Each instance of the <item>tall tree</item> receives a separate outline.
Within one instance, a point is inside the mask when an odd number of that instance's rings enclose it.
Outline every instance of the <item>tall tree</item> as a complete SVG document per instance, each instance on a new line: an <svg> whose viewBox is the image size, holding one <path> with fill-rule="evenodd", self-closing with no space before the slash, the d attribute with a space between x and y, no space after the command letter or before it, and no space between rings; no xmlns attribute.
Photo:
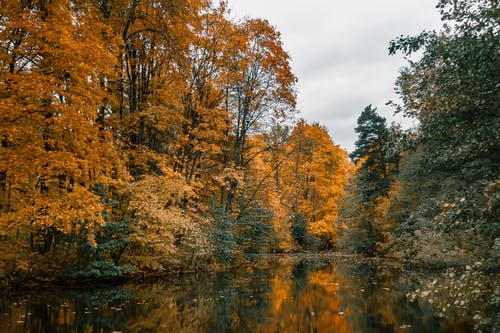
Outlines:
<svg viewBox="0 0 500 333"><path fill-rule="evenodd" d="M355 149L350 156L357 164L355 173L348 186L346 195L343 199L341 220L345 227L344 243L348 243L347 249L371 255L375 254L377 242L381 240L381 233L382 225L378 225L376 218L377 208L384 200L398 171L399 154L388 153L387 145L390 131L387 127L385 118L377 114L376 109L369 105L362 112L358 118L355 131L358 135L358 139L355 144Z"/></svg>
<svg viewBox="0 0 500 333"><path fill-rule="evenodd" d="M0 228L4 241L28 244L28 252L41 254L54 251L61 235L76 233L82 225L94 230L104 223L102 215L105 208L99 197L91 191L95 184L101 183L109 186L125 176L123 165L118 157L112 133L98 121L100 113L110 108L113 98L109 92L113 71L115 45L111 30L99 20L99 12L93 3L77 3L62 0L33 2L15 1L3 2L0 11L0 82L0 135L2 142L0 150Z"/></svg>
<svg viewBox="0 0 500 333"><path fill-rule="evenodd" d="M231 170L233 175L241 174L244 168L249 161L248 152L248 138L253 134L268 128L273 119L283 121L290 119L294 112L295 102L295 88L296 78L291 71L288 55L283 48L279 33L267 21L258 19L251 19L242 22L238 28L245 38L245 45L237 56L236 76L229 87L229 94L226 102L232 116L229 133L231 145L224 159L226 163L226 170ZM237 177L225 183L221 190L221 203L226 211L230 211L238 185Z"/></svg>
<svg viewBox="0 0 500 333"><path fill-rule="evenodd" d="M376 109L369 105L363 111L358 118L355 131L358 135L358 139L355 143L355 149L350 155L354 162L358 162L362 159L361 167L358 170L358 186L363 200L368 201L386 194L389 189L391 181L394 178L392 174L398 169L393 164L398 162L390 159L384 150L384 146L387 141L389 131L386 124L386 119L380 116L376 113Z"/></svg>
<svg viewBox="0 0 500 333"><path fill-rule="evenodd" d="M174 170L184 175L185 179L190 182L195 179L211 186L207 186L209 191L214 191L213 180L223 169L223 164L216 162L224 159L223 152L227 143L227 128L230 118L227 103L228 87L233 78L232 68L236 66L234 58L244 46L244 36L238 33L236 25L227 19L227 9L223 3L218 7L206 8L193 23L194 33L187 48L186 56L175 60L183 83L180 93L180 98L182 105L182 117L180 121L181 127L179 131L177 149Z"/></svg>
<svg viewBox="0 0 500 333"><path fill-rule="evenodd" d="M346 152L333 143L325 128L317 124L310 125L301 120L295 127L291 134L288 146L290 157L282 173L282 183L285 199L292 213L295 217L295 235L299 240L310 235L319 241L321 247L331 247L336 237L334 222L337 214L337 202L341 197L350 167Z"/></svg>

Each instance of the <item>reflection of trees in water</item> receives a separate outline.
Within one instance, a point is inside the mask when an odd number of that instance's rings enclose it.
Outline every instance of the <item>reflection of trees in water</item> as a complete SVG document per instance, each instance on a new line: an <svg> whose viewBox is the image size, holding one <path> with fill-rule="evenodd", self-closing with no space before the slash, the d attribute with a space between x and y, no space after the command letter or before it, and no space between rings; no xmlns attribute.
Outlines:
<svg viewBox="0 0 500 333"><path fill-rule="evenodd" d="M88 327L92 327L96 332L126 329L126 313L117 313L116 308L125 308L125 304L133 298L133 293L124 290L120 287L107 286L107 288L65 289L35 291L21 301L0 302L0 311L3 316L2 321L6 319L4 313L9 313L8 323L10 328L5 321L0 327L0 332L11 332L20 328L33 332L86 332Z"/></svg>
<svg viewBox="0 0 500 333"><path fill-rule="evenodd" d="M19 319L31 312L25 331L40 332L101 332L121 331L136 332L359 332L401 332L400 326L406 325L403 332L467 332L461 324L435 319L431 309L418 302L408 303L405 293L415 285L408 273L386 264L350 262L344 260L332 263L309 260L299 262L279 259L275 262L259 264L259 267L242 267L231 272L207 275L199 278L191 276L162 280L141 285L129 284L98 289L62 290L55 293L41 291L21 303L9 308L16 300L0 299L0 314L9 313L10 327L0 323L0 333L12 332Z"/></svg>
<svg viewBox="0 0 500 333"><path fill-rule="evenodd" d="M301 262L293 266L293 269L292 274L294 281L294 297L296 297L306 288L308 283L307 278L307 271L303 262Z"/></svg>
<svg viewBox="0 0 500 333"><path fill-rule="evenodd" d="M269 319L262 315L269 306L269 297L270 289L269 284L273 271L269 266L264 268L251 268L239 270L235 275L230 277L226 274L220 274L217 279L216 287L214 291L215 295L220 295L214 307L214 313L208 318L211 318L208 332L216 332L237 331L239 332L252 331L254 327L259 325Z"/></svg>
<svg viewBox="0 0 500 333"><path fill-rule="evenodd" d="M232 277L226 274L217 274L215 280L214 287L210 292L214 302L213 306L207 316L207 332L225 332L230 331L235 316L235 312L237 307L235 303L234 296L236 293L236 286Z"/></svg>
<svg viewBox="0 0 500 333"><path fill-rule="evenodd" d="M271 280L271 300L272 305L269 316L274 319L262 328L253 331L266 332L289 331L314 332L399 332L403 330L407 332L456 332L459 327L465 329L462 324L457 324L453 327L435 318L429 308L421 307L417 304L408 304L404 291L410 290L412 282L399 268L385 264L346 262L340 262L327 265L312 261L304 261L293 266L288 275L284 272L282 280ZM294 277L287 280L286 276Z"/></svg>
<svg viewBox="0 0 500 333"><path fill-rule="evenodd" d="M401 269L398 264L394 265L386 262L377 262L373 261L361 265L357 264L349 265L337 265L334 270L338 275L342 275L349 282L347 287L340 294L346 304L350 304L352 317L350 321L350 332L401 332L403 326L405 332L469 332L470 330L464 323L452 320L444 321L436 318L434 310L424 304L408 302L405 292L410 291L415 284L415 274Z"/></svg>

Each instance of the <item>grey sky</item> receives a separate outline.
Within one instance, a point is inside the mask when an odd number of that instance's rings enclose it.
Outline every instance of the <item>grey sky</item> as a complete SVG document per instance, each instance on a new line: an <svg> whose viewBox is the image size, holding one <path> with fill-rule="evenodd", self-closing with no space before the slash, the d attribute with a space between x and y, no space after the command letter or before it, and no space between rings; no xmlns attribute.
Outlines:
<svg viewBox="0 0 500 333"><path fill-rule="evenodd" d="M401 67L406 64L401 55L389 56L387 50L389 41L400 35L414 35L424 30L436 29L440 27L439 14L435 8L436 0L244 0L229 0L232 16L238 18L246 16L254 18L265 18L281 32L284 46L291 56L293 72L298 78L298 107L301 117L311 122L318 122L328 128L330 135L336 143L351 152L356 138L354 131L356 120L362 110L369 104L376 106L381 114L387 118L389 122L395 120L407 127L411 125L411 120L393 117L393 109L384 105L389 99L397 100L394 90L394 83Z"/></svg>

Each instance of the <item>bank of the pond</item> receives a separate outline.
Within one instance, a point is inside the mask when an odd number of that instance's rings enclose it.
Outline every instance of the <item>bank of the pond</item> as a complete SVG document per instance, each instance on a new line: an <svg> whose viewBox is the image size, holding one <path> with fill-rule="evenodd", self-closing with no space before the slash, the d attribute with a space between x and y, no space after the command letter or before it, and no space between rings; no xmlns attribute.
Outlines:
<svg viewBox="0 0 500 333"><path fill-rule="evenodd" d="M52 278L38 279L34 277L20 279L12 279L1 281L0 285L4 291L9 290L15 291L21 289L34 289L39 287L50 286L54 285L71 287L79 285L89 285L103 283L123 283L128 281L143 282L160 279L174 279L184 275L197 274L214 274L219 272L230 271L236 268L247 267L260 267L276 260L288 260L295 263L310 261L329 263L336 261L351 261L357 263L382 261L396 264L400 261L392 258L370 257L362 255L337 252L312 252L302 251L300 252L274 253L260 253L248 254L240 257L232 263L228 264L218 264L214 263L206 264L199 264L194 267L173 266L162 270L129 270L121 274L107 275L101 272L98 276L83 276L77 277L69 275L63 275Z"/></svg>
<svg viewBox="0 0 500 333"><path fill-rule="evenodd" d="M123 274L115 276L84 277L78 278L67 276L56 277L42 280L34 278L27 280L15 280L4 281L1 285L3 292L15 292L21 289L49 288L53 286L72 287L76 286L102 284L117 284L129 282L141 283L150 281L176 279L186 275L213 274L238 269L242 267L255 268L263 267L275 261L287 261L294 263L312 262L327 264L335 262L348 262L356 264L381 263L407 271L420 272L424 273L430 271L443 271L451 268L459 270L474 266L476 270L489 274L500 274L500 264L491 260L482 262L478 261L472 262L468 260L461 261L425 260L420 260L380 257L370 257L359 254L355 254L340 252L312 252L302 251L300 252L274 253L263 253L248 254L240 258L234 263L225 265L215 264L196 265L196 267L185 267L179 266L159 271L152 270L144 271L130 270Z"/></svg>

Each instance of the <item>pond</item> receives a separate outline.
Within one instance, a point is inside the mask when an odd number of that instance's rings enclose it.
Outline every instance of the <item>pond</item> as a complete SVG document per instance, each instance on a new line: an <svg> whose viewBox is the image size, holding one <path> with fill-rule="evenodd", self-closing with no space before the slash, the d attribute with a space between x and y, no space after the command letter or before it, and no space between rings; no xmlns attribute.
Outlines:
<svg viewBox="0 0 500 333"><path fill-rule="evenodd" d="M208 273L140 283L127 283L119 285L83 286L79 288L51 288L27 292L16 296L2 296L0 303L0 333L13 332L472 332L471 322L458 318L438 318L437 312L426 302L411 300L409 293L418 283L416 275L409 274L393 263L368 261L361 262L349 259L328 261L322 260L297 260L281 256L255 265L223 273Z"/></svg>

